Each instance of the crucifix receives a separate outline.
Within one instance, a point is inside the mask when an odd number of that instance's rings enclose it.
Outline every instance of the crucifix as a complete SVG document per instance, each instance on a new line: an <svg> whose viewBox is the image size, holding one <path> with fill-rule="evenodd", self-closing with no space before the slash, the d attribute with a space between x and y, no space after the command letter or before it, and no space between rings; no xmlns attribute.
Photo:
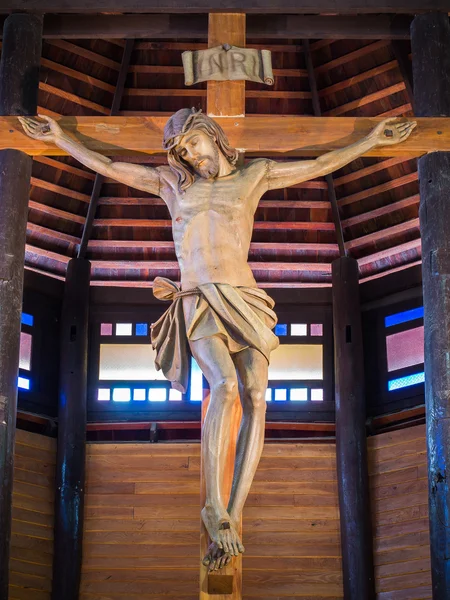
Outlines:
<svg viewBox="0 0 450 600"><path fill-rule="evenodd" d="M282 162L261 158L239 163L239 153L230 144L224 132L214 119L198 110L187 108L178 111L166 122L162 143L167 153L168 165L155 168L114 161L88 148L70 136L50 117L20 119L26 134L37 140L52 143L98 173L163 198L171 214L174 243L181 274L181 287L165 278L157 278L154 283L155 296L173 303L152 328L152 342L156 352L156 363L177 390L186 391L187 382L188 348L200 366L210 386L210 396L202 431L202 466L206 492L201 517L210 542L202 557L202 599L211 594L230 594L233 599L241 597L235 580L229 591L207 584L208 572L225 570L234 557L239 560L244 550L241 529L242 512L263 450L266 403L265 398L270 354L279 344L272 330L277 322L272 299L258 287L247 261L252 233L254 214L261 196L268 190L281 189L331 173L376 147L392 145L405 141L416 126L415 122L398 122L395 118L382 121L366 136L350 145L327 153L314 160ZM210 82L208 89L208 110L217 116L244 115L244 82ZM245 15L210 15L210 46L226 43L245 45ZM236 424L234 405L239 394L242 407L234 461L228 462L231 432ZM227 465L233 473L230 498L225 500L224 482Z"/></svg>

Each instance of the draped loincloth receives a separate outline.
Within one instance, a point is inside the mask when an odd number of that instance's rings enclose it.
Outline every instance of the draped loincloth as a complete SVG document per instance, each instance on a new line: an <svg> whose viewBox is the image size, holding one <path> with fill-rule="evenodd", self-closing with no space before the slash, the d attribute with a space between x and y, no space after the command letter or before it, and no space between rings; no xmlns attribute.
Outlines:
<svg viewBox="0 0 450 600"><path fill-rule="evenodd" d="M276 325L277 317L273 309L274 301L260 288L234 287L228 284L218 283L201 284L195 289L183 291L173 282L165 278L157 277L154 282L153 292L155 297L161 300L172 301L171 305L151 328L151 343L156 352L155 364L157 371L161 369L174 388L183 392L187 390L190 355L188 342L218 335L226 344L231 355L250 347L262 353L269 362L270 352L279 345L278 337L270 330Z"/></svg>

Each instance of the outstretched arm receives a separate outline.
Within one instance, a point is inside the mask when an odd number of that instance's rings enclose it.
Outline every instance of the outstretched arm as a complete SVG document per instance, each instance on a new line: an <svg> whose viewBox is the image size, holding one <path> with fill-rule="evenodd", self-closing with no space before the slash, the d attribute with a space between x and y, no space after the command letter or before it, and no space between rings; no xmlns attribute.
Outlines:
<svg viewBox="0 0 450 600"><path fill-rule="evenodd" d="M18 117L25 131L31 138L53 143L83 164L98 173L140 190L148 192L160 196L160 176L157 169L128 163L114 162L109 158L98 153L90 150L80 143L74 140L63 131L53 118L39 115L42 121L28 117Z"/></svg>
<svg viewBox="0 0 450 600"><path fill-rule="evenodd" d="M359 141L344 148L327 153L314 160L295 161L283 163L271 161L269 173L269 189L276 189L288 187L317 177L324 176L344 166L367 152L376 146L392 145L405 141L416 126L416 121L393 123L398 119L392 118L383 121L374 128L371 133Z"/></svg>

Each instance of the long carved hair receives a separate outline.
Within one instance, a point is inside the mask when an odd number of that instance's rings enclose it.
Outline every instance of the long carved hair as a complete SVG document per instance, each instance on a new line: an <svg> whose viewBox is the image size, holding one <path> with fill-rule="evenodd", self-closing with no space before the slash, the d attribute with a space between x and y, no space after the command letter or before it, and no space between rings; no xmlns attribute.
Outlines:
<svg viewBox="0 0 450 600"><path fill-rule="evenodd" d="M180 157L176 149L182 137L190 131L194 129L203 131L216 142L219 149L222 153L232 165L236 164L239 154L237 150L231 147L223 130L213 119L199 111L183 109L173 115L169 120L164 130L164 137L163 146L168 152L168 163L172 170L176 172L178 177L178 187L181 192L185 191L194 181L196 177L196 173L190 165Z"/></svg>

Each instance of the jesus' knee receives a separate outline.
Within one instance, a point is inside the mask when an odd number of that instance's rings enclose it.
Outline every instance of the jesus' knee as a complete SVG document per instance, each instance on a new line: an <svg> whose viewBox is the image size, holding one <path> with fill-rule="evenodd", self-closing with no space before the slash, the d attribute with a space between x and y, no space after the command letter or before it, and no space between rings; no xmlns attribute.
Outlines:
<svg viewBox="0 0 450 600"><path fill-rule="evenodd" d="M213 402L218 401L223 408L230 408L233 406L237 396L238 388L237 378L231 377L224 377L211 385L211 399Z"/></svg>
<svg viewBox="0 0 450 600"><path fill-rule="evenodd" d="M267 408L267 404L265 398L265 392L259 388L250 388L245 390L243 400L243 409L244 413L255 414L264 414Z"/></svg>

